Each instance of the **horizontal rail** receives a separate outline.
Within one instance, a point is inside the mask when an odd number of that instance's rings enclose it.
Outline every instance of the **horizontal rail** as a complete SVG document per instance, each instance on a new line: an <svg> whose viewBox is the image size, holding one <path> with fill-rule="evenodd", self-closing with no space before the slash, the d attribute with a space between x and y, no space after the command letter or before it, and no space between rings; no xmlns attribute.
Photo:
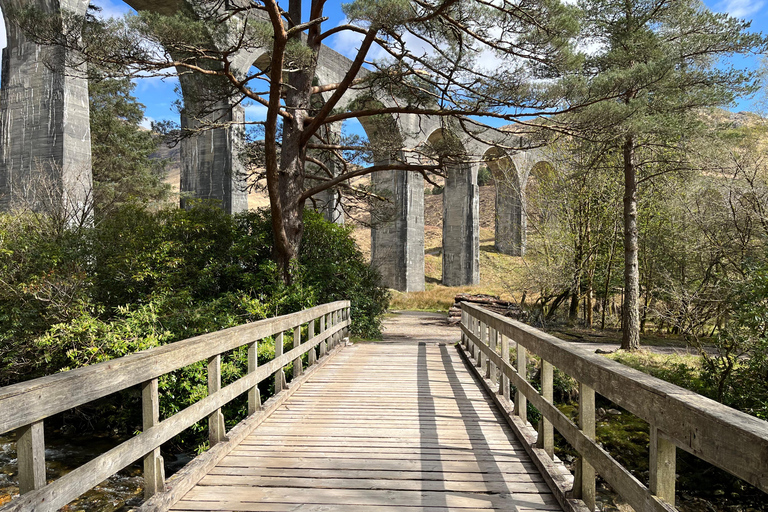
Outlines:
<svg viewBox="0 0 768 512"><path fill-rule="evenodd" d="M311 337L289 351L254 369L236 381L210 394L174 415L147 428L141 433L51 483L29 491L0 509L2 512L34 510L57 510L96 485L135 461L158 449L161 445L202 419L211 418L225 405L236 397L248 392L290 363L319 346L324 354L325 345L340 340L346 333L350 324L348 301L339 301L289 315L261 321L189 339L134 355L0 389L0 410L3 418L12 411L5 406L23 398L33 401L60 394L59 386L71 387L71 380L60 377L78 371L77 381L98 383L102 379L118 380L125 386L117 388L101 385L95 393L87 393L89 400L74 396L67 403L73 407L120 390L149 381L167 373L201 360L216 358L222 353L302 325L320 318L320 333ZM60 411L61 405L57 404L40 418L38 411L16 420L37 422ZM136 359L151 366L132 378L113 373L135 371ZM152 464L163 463L158 451ZM314 334L314 324L309 329L310 335ZM325 321L326 315L331 318L327 326ZM36 406L35 411L45 410Z"/></svg>
<svg viewBox="0 0 768 512"><path fill-rule="evenodd" d="M587 352L555 337L521 323L463 302L464 317L461 324L464 342L477 354L478 361L490 361L570 444L579 452L582 457L638 511L654 511L673 510L674 488L674 453L656 461L658 467L651 465L652 489L667 489L656 495L627 471L588 435L547 400L516 369L485 342L484 330L488 328L510 339L586 386L651 424L651 438L657 437L661 446L670 443L768 492L768 423L697 394L602 357ZM658 456L657 448L652 442L651 457ZM673 482L659 482L662 473ZM664 470L663 464L671 465L672 471ZM654 471L659 471L658 478L654 481Z"/></svg>
<svg viewBox="0 0 768 512"><path fill-rule="evenodd" d="M250 342L268 337L342 308L349 301L337 301L292 314L266 319L187 339L115 359L57 374L0 388L0 434L7 432L153 379L178 369L240 347Z"/></svg>

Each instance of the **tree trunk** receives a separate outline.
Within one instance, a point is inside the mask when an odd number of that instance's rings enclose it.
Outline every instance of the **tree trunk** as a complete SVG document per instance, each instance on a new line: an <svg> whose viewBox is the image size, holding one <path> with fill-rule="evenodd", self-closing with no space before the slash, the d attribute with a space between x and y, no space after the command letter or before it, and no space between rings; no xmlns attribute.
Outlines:
<svg viewBox="0 0 768 512"><path fill-rule="evenodd" d="M636 350L640 347L639 338L639 273L638 250L637 201L637 182L636 169L634 163L634 136L628 135L625 140L623 147L624 171L624 237L625 259L624 271L625 291L624 304L622 309L623 323L623 331L621 349L628 350Z"/></svg>
<svg viewBox="0 0 768 512"><path fill-rule="evenodd" d="M291 118L284 118L282 124L283 132L280 147L280 159L276 179L267 185L278 189L274 191L270 189L270 198L274 239L273 255L281 271L284 282L289 285L293 279L292 273L294 265L298 258L303 231L303 213L305 201L300 199L304 191L305 164L307 147L303 140L305 121L308 117L311 105L312 83L316 68L316 59L311 59L310 64L286 73L288 86L283 89L285 105L290 107ZM301 23L301 0L290 0L289 13L293 26ZM316 58L319 44L315 38L316 32L311 30L307 42L308 47L315 52ZM274 195L280 198L276 207L273 200ZM292 38L299 38L301 33L295 33Z"/></svg>

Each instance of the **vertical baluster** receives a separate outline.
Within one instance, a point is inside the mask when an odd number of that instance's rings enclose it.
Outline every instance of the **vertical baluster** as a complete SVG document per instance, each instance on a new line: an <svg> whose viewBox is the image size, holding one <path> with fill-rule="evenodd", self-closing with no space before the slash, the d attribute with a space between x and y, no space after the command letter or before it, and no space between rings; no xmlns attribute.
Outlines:
<svg viewBox="0 0 768 512"><path fill-rule="evenodd" d="M508 400L510 400L510 383L509 379L504 371L502 371L500 377L500 383L499 394L503 395ZM501 344L501 350L502 360L506 363L510 362L509 344L509 340L503 333L499 333Z"/></svg>
<svg viewBox="0 0 768 512"><path fill-rule="evenodd" d="M487 324L485 330L484 328L484 333L486 337L485 344L488 348L493 349L493 329ZM486 355L485 358L485 375L486 379L492 380L493 371L492 368L493 366L491 362L490 357Z"/></svg>
<svg viewBox="0 0 768 512"><path fill-rule="evenodd" d="M286 383L285 373L282 365L279 370L275 374L275 394L287 388ZM275 359L276 359L282 356L284 352L284 333L280 331L275 338Z"/></svg>
<svg viewBox="0 0 768 512"><path fill-rule="evenodd" d="M480 321L479 324L479 333L480 343L484 346L488 346L487 331L487 326L484 322ZM486 372L488 360L483 351L479 350L478 366L480 367L481 374Z"/></svg>
<svg viewBox="0 0 768 512"><path fill-rule="evenodd" d="M676 453L676 446L665 438L659 429L651 424L650 433L650 462L649 466L650 480L650 492L673 506L675 503L675 493Z"/></svg>
<svg viewBox="0 0 768 512"><path fill-rule="evenodd" d="M155 494L164 491L164 465L159 446L144 456L143 462L144 470L144 481L145 485L144 494L146 500ZM143 432L147 430L159 423L159 407L158 378L142 383L142 404Z"/></svg>
<svg viewBox="0 0 768 512"><path fill-rule="evenodd" d="M489 346L494 353L498 353L498 341L497 332L495 328L491 327L489 329ZM496 364L489 359L488 364L489 369L488 370L489 377L492 383L495 384L497 383L497 369Z"/></svg>
<svg viewBox="0 0 768 512"><path fill-rule="evenodd" d="M553 427L551 423L542 416L539 423L537 446L544 449L547 454L552 458L554 454L554 444ZM542 397L547 401L553 403L553 368L552 364L542 359L541 376Z"/></svg>
<svg viewBox="0 0 768 512"><path fill-rule="evenodd" d="M334 310L331 314L331 326L334 327L338 325L339 321L339 312ZM338 343L339 339L339 334L337 331L332 338L332 343L331 348L335 348Z"/></svg>
<svg viewBox="0 0 768 512"><path fill-rule="evenodd" d="M527 351L518 341L516 344L516 362L518 375L523 379L527 381ZM516 388L514 413L515 412L525 424L527 421L527 399L521 391L519 387Z"/></svg>
<svg viewBox="0 0 768 512"><path fill-rule="evenodd" d="M595 504L596 491L595 480L595 470L581 455L577 461L575 475L574 488L574 497L582 499L590 510L595 510ZM579 383L579 426L583 433L591 439L595 439L595 394L594 389L582 383Z"/></svg>
<svg viewBox="0 0 768 512"><path fill-rule="evenodd" d="M248 390L248 414L250 415L261 409L262 404L261 403L260 391L257 384L256 384ZM248 358L247 362L248 368L248 373L252 373L255 372L258 366L258 341L248 344Z"/></svg>
<svg viewBox="0 0 768 512"><path fill-rule="evenodd" d="M343 320L346 322L350 322L351 318L351 307L346 307L343 311ZM348 324L344 329L344 337L348 341L349 341L350 335L350 327Z"/></svg>
<svg viewBox="0 0 768 512"><path fill-rule="evenodd" d="M315 325L316 319L313 318L308 324L308 339L311 340L315 335ZM316 361L316 347L314 347L309 350L308 357L308 365L314 365Z"/></svg>
<svg viewBox="0 0 768 512"><path fill-rule="evenodd" d="M461 343L465 350L466 352L468 349L468 343L467 336L465 335L463 330L462 329L461 339ZM461 316L460 325L464 327L467 327L467 317L466 313L462 308L461 312Z"/></svg>
<svg viewBox="0 0 768 512"><path fill-rule="evenodd" d="M474 318L473 331L478 340L480 339L480 334L481 324L478 318ZM474 344L474 358L477 366L480 366L480 354L479 341Z"/></svg>
<svg viewBox="0 0 768 512"><path fill-rule="evenodd" d="M326 323L326 314L320 316L320 334L325 337ZM327 340L324 338L320 345L320 357L326 356L327 351Z"/></svg>
<svg viewBox="0 0 768 512"><path fill-rule="evenodd" d="M302 374L303 370L303 363L300 355L293 362L293 377L296 378ZM298 348L301 344L301 332L302 326L298 325L293 331L293 348Z"/></svg>
<svg viewBox="0 0 768 512"><path fill-rule="evenodd" d="M19 491L21 495L34 490L39 489L46 485L44 426L42 420L20 428L16 430L18 467L19 473Z"/></svg>
<svg viewBox="0 0 768 512"><path fill-rule="evenodd" d="M225 437L225 429L224 418L220 408L211 413L208 418L209 432L209 444L211 448ZM221 389L221 355L212 356L208 361L208 392L209 396L217 392Z"/></svg>

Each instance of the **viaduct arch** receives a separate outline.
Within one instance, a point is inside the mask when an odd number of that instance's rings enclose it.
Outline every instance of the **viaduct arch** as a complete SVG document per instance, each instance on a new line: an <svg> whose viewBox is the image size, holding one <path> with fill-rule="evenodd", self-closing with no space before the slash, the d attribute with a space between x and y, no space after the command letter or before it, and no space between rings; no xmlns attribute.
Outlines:
<svg viewBox="0 0 768 512"><path fill-rule="evenodd" d="M88 89L87 80L67 71L65 49L41 47L28 40L18 27L5 19L9 43L3 51L2 86L0 93L0 209L7 209L19 198L34 206L39 195L52 186L62 191L62 206L73 213L83 209L91 194L91 162ZM492 130L470 136L445 126L441 119L402 113L376 125L369 119L359 119L370 139L383 131L398 143L397 153L374 155L376 164L394 158L408 162L418 158L416 148L448 139L462 148L461 156L444 161L445 185L443 197L443 284L453 286L479 283L479 189L476 176L481 165L488 165L497 177L496 249L504 253L523 256L525 249L525 187L532 167L547 157L542 149L505 151L498 146L524 148L523 138ZM391 219L372 226L372 264L380 270L387 286L404 291L424 290L424 177L417 172L385 171L372 174L373 187L391 197L394 211ZM243 141L244 108L223 103L214 107L213 114L233 123L227 127L205 130L182 141L181 192L198 198L219 200L224 210L232 214L247 208L247 194L239 154ZM66 10L83 15L89 0L0 0L0 6L5 14L15 7L32 4L51 15ZM352 62L330 48L323 46L316 75L324 83L339 82ZM125 0L131 8L169 14L185 7L183 0ZM251 66L265 67L267 49L236 54L233 67L237 73L247 73ZM330 191L318 199L327 218L336 222L343 218L335 191ZM199 79L192 75L181 75L180 82L185 109L192 106ZM193 129L200 121L182 111L181 126ZM360 91L350 90L340 108L362 99ZM398 104L395 97L373 98L385 105ZM340 125L329 128L340 134Z"/></svg>

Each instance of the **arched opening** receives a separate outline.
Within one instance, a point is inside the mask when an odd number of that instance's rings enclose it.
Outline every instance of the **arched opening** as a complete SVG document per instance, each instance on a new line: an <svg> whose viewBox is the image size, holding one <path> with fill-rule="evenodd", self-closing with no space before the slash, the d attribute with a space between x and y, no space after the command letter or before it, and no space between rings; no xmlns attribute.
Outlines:
<svg viewBox="0 0 768 512"><path fill-rule="evenodd" d="M556 239L557 222L555 220L558 214L559 203L556 199L557 195L552 192L561 185L558 181L558 177L552 164L546 161L538 161L530 168L525 186L523 204L524 208L526 244L530 250L546 252L545 245Z"/></svg>
<svg viewBox="0 0 768 512"><path fill-rule="evenodd" d="M424 178L418 173L400 170L382 170L370 174L370 190L378 199L370 210L371 250L371 264L379 270L386 286L401 291L424 291ZM409 116L376 115L359 118L359 123L367 138L368 155L362 157L360 164L365 165L371 160L374 166L408 162L408 156L404 150L406 146L401 126L409 124ZM383 105L372 98L359 98L350 103L350 110L357 109L365 103Z"/></svg>
<svg viewBox="0 0 768 512"><path fill-rule="evenodd" d="M523 256L525 249L525 219L523 215L523 203L519 177L517 168L512 160L503 149L493 147L487 150L483 157L484 161L493 175L495 186L495 249L501 253L516 256Z"/></svg>

